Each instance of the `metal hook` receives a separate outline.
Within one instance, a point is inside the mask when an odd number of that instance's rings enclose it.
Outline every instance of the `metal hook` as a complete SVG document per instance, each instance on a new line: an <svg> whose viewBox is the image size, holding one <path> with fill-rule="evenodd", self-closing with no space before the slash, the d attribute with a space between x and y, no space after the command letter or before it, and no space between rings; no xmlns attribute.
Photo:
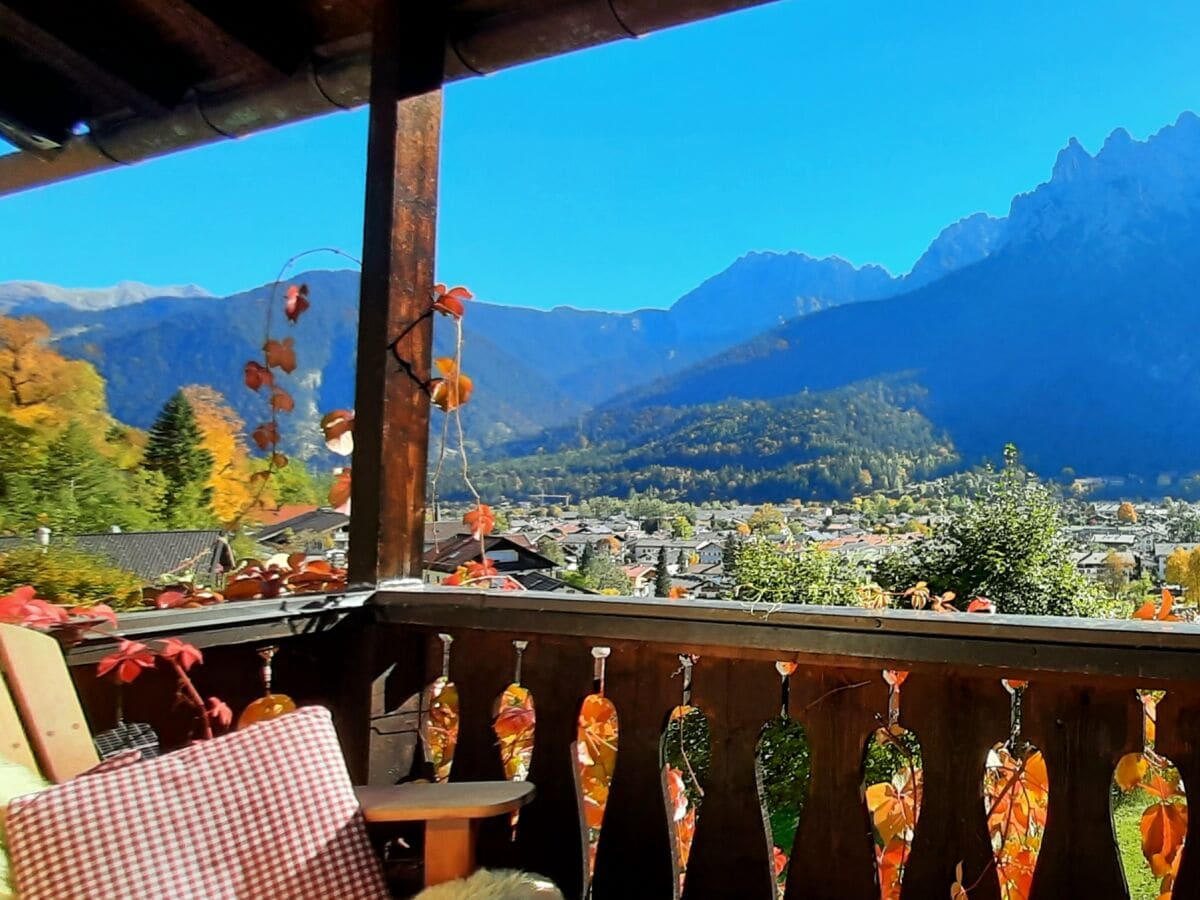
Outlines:
<svg viewBox="0 0 1200 900"><path fill-rule="evenodd" d="M1010 695L1010 727L1009 744L1010 752L1019 753L1028 746L1022 737L1022 718L1023 696L1027 685L1026 681L1005 679L1001 682Z"/></svg>
<svg viewBox="0 0 1200 900"><path fill-rule="evenodd" d="M780 717L785 718L789 717L790 707L790 677L798 668L797 663L789 661L776 661L775 666L776 670L781 678L781 704Z"/></svg>
<svg viewBox="0 0 1200 900"><path fill-rule="evenodd" d="M515 640L512 642L516 652L516 657L514 679L514 683L519 685L521 683L522 663L523 654L528 645L528 640Z"/></svg>
<svg viewBox="0 0 1200 900"><path fill-rule="evenodd" d="M451 645L454 640L452 635L445 633L439 633L438 636L443 645L442 664L442 677L449 680L449 670Z"/></svg>
<svg viewBox="0 0 1200 900"><path fill-rule="evenodd" d="M679 654L678 659L680 663L680 669L671 675L682 674L683 678L682 701L682 706L690 706L693 672L693 666L700 656L693 654Z"/></svg>
<svg viewBox="0 0 1200 900"><path fill-rule="evenodd" d="M901 687L909 672L900 670L883 670L883 676L888 686L888 726L893 728L899 725L900 711L900 697Z"/></svg>
<svg viewBox="0 0 1200 900"><path fill-rule="evenodd" d="M611 648L603 646L592 647L591 654L594 660L593 674L594 692L602 696L604 695L606 671L606 661L611 652Z"/></svg>
<svg viewBox="0 0 1200 900"><path fill-rule="evenodd" d="M262 676L265 694L271 694L273 672L272 671L272 661L274 656L278 651L278 646L267 646L258 649L258 654L262 662Z"/></svg>

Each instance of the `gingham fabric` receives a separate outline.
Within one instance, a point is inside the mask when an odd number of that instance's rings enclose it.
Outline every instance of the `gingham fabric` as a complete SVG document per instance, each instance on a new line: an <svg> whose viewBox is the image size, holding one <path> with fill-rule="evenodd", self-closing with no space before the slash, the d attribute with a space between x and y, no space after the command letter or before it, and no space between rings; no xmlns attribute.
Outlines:
<svg viewBox="0 0 1200 900"><path fill-rule="evenodd" d="M327 710L311 706L236 733L114 771L72 781L14 801L9 807L8 832L14 883L22 900L115 900L121 898L188 900L379 900L388 896Z"/></svg>
<svg viewBox="0 0 1200 900"><path fill-rule="evenodd" d="M91 776L113 772L142 761L143 753L140 749L129 749L120 751L79 774L79 777Z"/></svg>

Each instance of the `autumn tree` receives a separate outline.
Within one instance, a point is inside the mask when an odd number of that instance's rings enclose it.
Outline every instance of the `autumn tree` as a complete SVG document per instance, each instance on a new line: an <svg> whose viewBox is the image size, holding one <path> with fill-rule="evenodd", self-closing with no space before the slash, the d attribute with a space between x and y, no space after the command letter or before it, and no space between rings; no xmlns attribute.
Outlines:
<svg viewBox="0 0 1200 900"><path fill-rule="evenodd" d="M103 380L94 367L86 361L69 360L50 347L51 330L43 321L32 317L0 317L0 413L8 416L18 423L44 432L59 430L64 422L77 420L95 434L102 434L109 423Z"/></svg>
<svg viewBox="0 0 1200 900"><path fill-rule="evenodd" d="M243 438L245 423L229 405L221 393L208 386L190 385L180 391L193 411L195 422L200 434L199 446L211 457L210 474L204 486L210 493L212 510L219 522L230 525L255 504L257 490L251 483L249 448Z"/></svg>
<svg viewBox="0 0 1200 900"><path fill-rule="evenodd" d="M1128 557L1113 550L1109 550L1105 557L1103 571L1101 575L1101 582L1107 589L1110 596L1117 600L1128 587L1133 567L1133 563Z"/></svg>
<svg viewBox="0 0 1200 900"><path fill-rule="evenodd" d="M1188 600L1193 600L1200 595L1200 548L1188 549L1184 547L1177 547L1170 555L1167 560L1165 570L1165 576L1168 583L1183 586Z"/></svg>
<svg viewBox="0 0 1200 900"><path fill-rule="evenodd" d="M785 520L783 512L770 503L765 503L749 517L747 524L752 532L758 534L777 534L782 531Z"/></svg>
<svg viewBox="0 0 1200 900"><path fill-rule="evenodd" d="M213 455L202 446L203 435L197 422L194 410L182 391L177 391L164 406L150 430L143 462L146 469L163 473L166 483L160 518L172 527L194 527L212 523L212 490L209 485L214 463Z"/></svg>
<svg viewBox="0 0 1200 900"><path fill-rule="evenodd" d="M1136 524L1138 520L1138 514L1132 503L1128 501L1123 501L1118 508L1117 517L1119 521L1128 524Z"/></svg>

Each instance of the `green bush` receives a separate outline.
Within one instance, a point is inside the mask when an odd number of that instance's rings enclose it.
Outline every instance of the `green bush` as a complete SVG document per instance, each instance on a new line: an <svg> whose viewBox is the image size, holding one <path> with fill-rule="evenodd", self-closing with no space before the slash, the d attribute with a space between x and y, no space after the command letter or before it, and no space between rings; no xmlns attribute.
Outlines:
<svg viewBox="0 0 1200 900"><path fill-rule="evenodd" d="M734 576L737 586L736 598L741 600L774 604L793 603L828 605L857 605L859 601L858 589L866 580L858 565L844 555L824 550L814 544L799 548L775 544L761 537L755 537L739 545L735 552Z"/></svg>
<svg viewBox="0 0 1200 900"><path fill-rule="evenodd" d="M142 581L138 576L116 567L106 560L69 547L22 547L0 555L0 595L6 594L23 585L31 585L42 599L55 603L73 606L89 606L98 603L108 603L116 610L141 608L142 604Z"/></svg>
<svg viewBox="0 0 1200 900"><path fill-rule="evenodd" d="M1075 567L1071 557L1072 545L1064 533L1060 507L1050 489L1030 479L1016 462L1015 451L1006 449L1007 464L1000 476L928 539L919 542L908 551L891 554L879 563L875 579L886 589L900 592L923 580L936 595L951 590L963 601L979 595L991 598L999 612L1050 615L1097 614L1096 589Z"/></svg>

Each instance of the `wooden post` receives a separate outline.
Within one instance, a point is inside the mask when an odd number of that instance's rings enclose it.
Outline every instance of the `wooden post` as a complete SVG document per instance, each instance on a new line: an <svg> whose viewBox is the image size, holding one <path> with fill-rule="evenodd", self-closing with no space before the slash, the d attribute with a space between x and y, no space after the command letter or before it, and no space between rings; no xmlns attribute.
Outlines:
<svg viewBox="0 0 1200 900"><path fill-rule="evenodd" d="M395 577L421 577L430 402L426 388L432 356L432 319L429 312L434 274L438 172L446 32L443 3L378 2L374 28L356 386L356 415L348 580L356 587ZM396 351L411 367L410 373L400 370L388 345L403 334Z"/></svg>

